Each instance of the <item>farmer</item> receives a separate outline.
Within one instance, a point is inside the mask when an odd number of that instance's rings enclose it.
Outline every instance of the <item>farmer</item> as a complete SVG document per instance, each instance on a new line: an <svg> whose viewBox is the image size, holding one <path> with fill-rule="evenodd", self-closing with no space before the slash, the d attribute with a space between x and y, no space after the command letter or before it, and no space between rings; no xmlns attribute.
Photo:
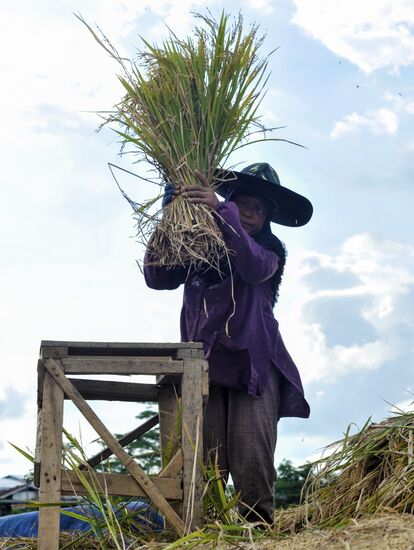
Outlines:
<svg viewBox="0 0 414 550"><path fill-rule="evenodd" d="M216 190L225 200L220 202L210 186L204 185L184 188L168 186L164 198L164 205L180 194L189 202L208 205L215 214L227 246L231 250L230 261L223 262L220 272L212 268L190 272L184 267L167 268L154 265L153 258L147 253L144 267L146 284L153 289L175 289L184 283L184 295L181 316L181 341L202 341L209 366L209 395L204 418L204 456L217 454L219 468L225 481L230 473L241 500L239 511L248 521L272 524L274 515L274 484L276 476L274 464L278 420L282 417L293 416L308 418L310 410L305 398L298 370L285 347L273 314L273 308L277 300L286 257L284 245L271 231L270 222L291 226L303 226L312 217L312 205L306 198L281 185L275 170L268 163L255 163L239 172L223 172ZM197 174L202 184L206 183L202 175Z"/></svg>

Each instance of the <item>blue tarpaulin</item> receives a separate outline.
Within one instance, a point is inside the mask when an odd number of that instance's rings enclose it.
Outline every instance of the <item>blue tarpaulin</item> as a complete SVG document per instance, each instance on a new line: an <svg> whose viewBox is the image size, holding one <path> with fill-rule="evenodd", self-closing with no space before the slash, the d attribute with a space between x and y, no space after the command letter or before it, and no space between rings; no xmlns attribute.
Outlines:
<svg viewBox="0 0 414 550"><path fill-rule="evenodd" d="M73 532L77 531L82 532L90 530L94 523L98 523L103 516L97 507L90 504L86 504L61 509L60 518L60 531ZM36 538L38 534L38 511L30 512L0 517L0 537L5 537L16 538L21 537ZM158 531L163 530L163 518L157 513L146 503L139 501L134 501L126 505L128 512L135 512L134 517L135 521L141 524L147 529ZM85 520L73 518L62 511L85 515ZM86 518L94 518L96 521L89 522ZM117 512L118 516L121 512ZM103 523L100 527L104 527Z"/></svg>

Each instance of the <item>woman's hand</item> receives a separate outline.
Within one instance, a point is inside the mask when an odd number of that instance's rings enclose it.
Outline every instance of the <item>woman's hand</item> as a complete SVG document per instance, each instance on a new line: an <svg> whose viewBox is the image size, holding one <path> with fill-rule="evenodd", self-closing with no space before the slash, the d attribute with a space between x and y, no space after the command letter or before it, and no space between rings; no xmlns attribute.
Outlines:
<svg viewBox="0 0 414 550"><path fill-rule="evenodd" d="M204 204L209 207L213 210L217 210L220 204L220 202L217 198L213 190L210 188L199 186L193 186L191 187L185 187L181 192L182 196L187 200L192 203L197 204Z"/></svg>
<svg viewBox="0 0 414 550"><path fill-rule="evenodd" d="M162 201L162 207L164 207L174 200L178 195L182 195L187 201L197 204L204 204L213 210L217 210L221 202L217 198L212 188L208 185L207 180L199 171L195 170L195 174L199 180L201 185L186 187L169 183L166 184L164 194Z"/></svg>
<svg viewBox="0 0 414 550"><path fill-rule="evenodd" d="M201 184L200 186L196 186L186 187L182 188L181 193L184 198L190 202L197 204L204 204L209 207L213 210L217 210L220 204L220 202L214 192L212 188L208 185L205 177L200 172L196 170L195 173Z"/></svg>
<svg viewBox="0 0 414 550"><path fill-rule="evenodd" d="M170 202L172 202L176 195L177 196L180 192L180 188L175 186L171 183L167 182L165 186L164 193L162 200L162 208L166 207Z"/></svg>

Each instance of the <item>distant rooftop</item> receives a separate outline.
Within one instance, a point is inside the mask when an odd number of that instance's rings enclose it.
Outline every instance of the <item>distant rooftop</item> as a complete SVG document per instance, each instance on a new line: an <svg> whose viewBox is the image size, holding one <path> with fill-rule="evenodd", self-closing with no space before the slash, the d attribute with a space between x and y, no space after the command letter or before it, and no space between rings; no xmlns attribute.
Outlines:
<svg viewBox="0 0 414 550"><path fill-rule="evenodd" d="M8 489L10 489L26 483L23 475L8 475L1 478L0 479L0 492L2 492Z"/></svg>

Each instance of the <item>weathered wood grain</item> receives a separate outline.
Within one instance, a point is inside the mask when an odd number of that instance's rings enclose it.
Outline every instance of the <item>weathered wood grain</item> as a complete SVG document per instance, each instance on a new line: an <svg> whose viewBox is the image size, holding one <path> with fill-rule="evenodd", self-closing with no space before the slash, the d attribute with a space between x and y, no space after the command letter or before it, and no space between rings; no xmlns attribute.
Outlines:
<svg viewBox="0 0 414 550"><path fill-rule="evenodd" d="M55 382L53 376L46 371L43 380L43 404L41 417L40 462L40 482L39 499L40 503L54 503L60 501L62 446L63 409L63 391ZM59 536L60 507L39 507L39 520L38 543L40 549L49 550L58 550ZM54 361L57 370L62 371L57 362Z"/></svg>
<svg viewBox="0 0 414 550"><path fill-rule="evenodd" d="M75 341L64 341L42 340L41 343L41 349L47 347L67 347L69 350L75 348L90 349L97 348L109 350L118 350L131 348L144 351L150 349L150 350L163 349L169 350L180 349L202 349L203 345L199 342L161 342L163 343L151 342L103 342Z"/></svg>
<svg viewBox="0 0 414 550"><path fill-rule="evenodd" d="M181 473L183 466L183 457L182 450L178 449L174 455L165 467L159 472L158 477L161 478L173 478L177 476Z"/></svg>
<svg viewBox="0 0 414 550"><path fill-rule="evenodd" d="M160 442L161 448L162 466L166 466L165 460L167 449L170 453L169 459L176 452L180 441L181 433L180 426L177 426L178 408L179 399L174 385L171 384L159 387L158 403L160 424Z"/></svg>
<svg viewBox="0 0 414 550"><path fill-rule="evenodd" d="M39 488L40 484L40 471L41 449L42 417L43 393L44 387L43 389L44 376L45 370L43 364L43 360L39 359L37 365L37 424L36 437L35 450L34 473L34 485Z"/></svg>
<svg viewBox="0 0 414 550"><path fill-rule="evenodd" d="M137 374L146 375L169 374L181 374L183 370L182 361L175 361L168 358L161 361L157 359L133 357L118 357L114 358L102 357L81 357L69 357L61 359L66 374L89 374L132 375Z"/></svg>
<svg viewBox="0 0 414 550"><path fill-rule="evenodd" d="M40 352L40 358L42 359L53 358L57 359L68 356L68 347L64 345L56 345L58 346L48 347L42 347L41 345Z"/></svg>
<svg viewBox="0 0 414 550"><path fill-rule="evenodd" d="M184 359L184 370L182 382L182 441L183 463L183 485L184 517L186 530L194 530L203 526L203 508L202 503L204 486L200 464L202 460L202 430L203 408L203 376L204 360L196 359Z"/></svg>
<svg viewBox="0 0 414 550"><path fill-rule="evenodd" d="M69 380L81 394L84 399L89 400L124 401L125 402L145 402L152 401L156 402L158 399L158 387L154 384L148 384L129 382L106 381L102 380L76 379L72 378Z"/></svg>
<svg viewBox="0 0 414 550"><path fill-rule="evenodd" d="M184 532L184 523L168 503L162 494L145 473L127 452L123 448L98 417L66 377L55 360L49 359L45 361L45 367L60 387L70 398L100 436L142 488L161 512L174 527L181 536Z"/></svg>
<svg viewBox="0 0 414 550"><path fill-rule="evenodd" d="M131 475L121 474L108 474L83 472L83 474L89 482L94 481L94 485L100 494L116 495L132 497L147 497L146 492L137 484L135 479ZM150 477L151 481L165 499L172 500L181 500L182 496L181 481L178 479L168 478ZM79 479L75 471L62 469L61 476L61 492L82 495L88 494L87 490Z"/></svg>

